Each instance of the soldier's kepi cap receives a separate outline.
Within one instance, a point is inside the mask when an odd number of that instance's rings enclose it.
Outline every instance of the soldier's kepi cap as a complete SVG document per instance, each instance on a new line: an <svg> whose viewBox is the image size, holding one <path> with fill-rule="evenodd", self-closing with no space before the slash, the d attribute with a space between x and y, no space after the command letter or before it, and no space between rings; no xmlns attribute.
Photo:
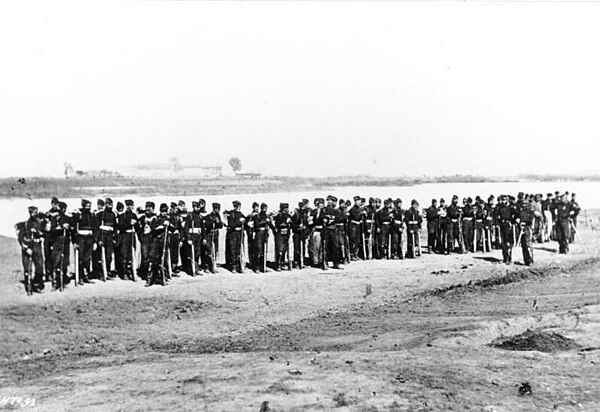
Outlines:
<svg viewBox="0 0 600 412"><path fill-rule="evenodd" d="M206 204L205 200L202 198L201 197L198 201L198 203L202 204Z"/></svg>
<svg viewBox="0 0 600 412"><path fill-rule="evenodd" d="M306 205L308 205L309 204L309 200L307 199L302 199L302 202Z"/></svg>
<svg viewBox="0 0 600 412"><path fill-rule="evenodd" d="M315 200L315 204L322 204L324 203L324 199L322 198L316 198Z"/></svg>
<svg viewBox="0 0 600 412"><path fill-rule="evenodd" d="M97 200L97 205L101 207L105 205L105 204L104 200L100 199Z"/></svg>
<svg viewBox="0 0 600 412"><path fill-rule="evenodd" d="M237 200L234 200L232 203L234 207L236 207L241 206L241 202Z"/></svg>
<svg viewBox="0 0 600 412"><path fill-rule="evenodd" d="M51 200L51 204L58 204L59 202L58 198L56 197L52 197Z"/></svg>
<svg viewBox="0 0 600 412"><path fill-rule="evenodd" d="M215 209L220 209L221 206L220 203L215 203L217 202L213 203L212 204L212 208Z"/></svg>
<svg viewBox="0 0 600 412"><path fill-rule="evenodd" d="M38 209L38 207L33 205L29 206L28 205L28 210L31 214L31 212L36 212Z"/></svg>
<svg viewBox="0 0 600 412"><path fill-rule="evenodd" d="M327 201L330 201L337 202L338 199L336 199L338 198L332 195L328 195L330 196L327 196Z"/></svg>
<svg viewBox="0 0 600 412"><path fill-rule="evenodd" d="M415 199L414 198L411 202L411 205L417 205L419 204L417 200Z"/></svg>
<svg viewBox="0 0 600 412"><path fill-rule="evenodd" d="M458 196L457 195L453 195L452 200L458 200Z"/></svg>
<svg viewBox="0 0 600 412"><path fill-rule="evenodd" d="M259 207L259 203L255 201L252 203L252 208Z"/></svg>
<svg viewBox="0 0 600 412"><path fill-rule="evenodd" d="M165 203L161 203L159 208L160 212L164 212L168 211L168 207L169 208L167 204Z"/></svg>
<svg viewBox="0 0 600 412"><path fill-rule="evenodd" d="M193 202L191 203L193 208L195 207L199 207L199 202L195 201L191 201Z"/></svg>
<svg viewBox="0 0 600 412"><path fill-rule="evenodd" d="M151 207L149 208L155 208L155 203L151 201L148 201L145 203L145 207L147 208Z"/></svg>
<svg viewBox="0 0 600 412"><path fill-rule="evenodd" d="M384 200L384 204L390 204L392 203L392 199L390 198L388 198Z"/></svg>
<svg viewBox="0 0 600 412"><path fill-rule="evenodd" d="M177 203L175 202L171 202L170 205L171 208L175 208L177 207Z"/></svg>
<svg viewBox="0 0 600 412"><path fill-rule="evenodd" d="M362 199L361 198L360 196L354 196L353 199L354 201L358 201Z"/></svg>
<svg viewBox="0 0 600 412"><path fill-rule="evenodd" d="M186 204L184 200L179 200L178 205L179 206L186 206Z"/></svg>
<svg viewBox="0 0 600 412"><path fill-rule="evenodd" d="M133 206L134 204L133 200L129 199L126 199L125 201L125 205L128 206Z"/></svg>
<svg viewBox="0 0 600 412"><path fill-rule="evenodd" d="M61 201L61 202L58 203L59 210L60 209L65 209L67 208L67 204L66 203Z"/></svg>
<svg viewBox="0 0 600 412"><path fill-rule="evenodd" d="M117 210L120 210L124 209L124 204L122 202L118 201L116 206Z"/></svg>
<svg viewBox="0 0 600 412"><path fill-rule="evenodd" d="M284 209L289 208L289 204L287 203L280 203L280 209Z"/></svg>
<svg viewBox="0 0 600 412"><path fill-rule="evenodd" d="M91 202L90 201L86 199L82 199L81 201L81 205L82 207L91 206Z"/></svg>
<svg viewBox="0 0 600 412"><path fill-rule="evenodd" d="M108 204L112 205L113 203L112 199L110 198L106 198L105 200L105 204L107 204L108 206Z"/></svg>
<svg viewBox="0 0 600 412"><path fill-rule="evenodd" d="M261 203L260 207L261 209L265 209L269 206L265 203Z"/></svg>

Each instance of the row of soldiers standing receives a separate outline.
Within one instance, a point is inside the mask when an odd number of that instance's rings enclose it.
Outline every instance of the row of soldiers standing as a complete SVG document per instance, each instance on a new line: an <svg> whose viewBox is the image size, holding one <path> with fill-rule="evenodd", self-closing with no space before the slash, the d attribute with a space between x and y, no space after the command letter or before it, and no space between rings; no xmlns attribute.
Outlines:
<svg viewBox="0 0 600 412"><path fill-rule="evenodd" d="M471 198L464 199L462 207L458 205L458 197L454 195L450 205L433 200L430 207L421 212L417 201L413 200L409 209L403 209L401 199L379 199L354 196L354 204L331 196L315 199L312 209L304 198L291 213L287 203L281 203L278 213L269 212L266 204L253 203L251 213L243 215L240 201L234 201L232 210L224 212L221 219L220 204L213 202L211 211L207 213L205 200L192 202L192 210L188 212L185 202L161 204L156 214L154 202L146 202L145 209L136 209L133 201L118 202L114 211L112 199L98 200L96 210L92 211L90 201L84 199L77 211L67 215L67 205L53 197L49 212L39 213L36 207L29 207L30 219L17 225L18 240L22 247L23 265L29 292L43 290L45 278L52 281L53 289L62 289L69 278L70 243L74 244L76 276L79 284L87 283L94 278L105 280L116 277L134 280L138 276L150 284L164 284L181 270L193 276L215 271L219 250L219 230L226 227L225 252L225 268L241 273L247 266L255 272L266 272L269 231L274 235L275 260L271 265L275 271L310 266L327 269L330 261L333 268L342 269L342 264L357 260L413 258L420 255L419 237L424 216L427 222L427 247L430 253L444 253L502 249L504 262L510 264L513 244L521 244L525 264L533 264L531 244L539 228L547 227L549 220L562 254L567 252L579 211L579 207L573 197L570 203L561 194L537 207L537 197L519 193L518 197L500 196L496 205L492 195L485 204L479 196L473 205ZM139 247L140 262L134 261ZM248 266L243 252L248 249ZM406 253L403 239L406 232Z"/></svg>

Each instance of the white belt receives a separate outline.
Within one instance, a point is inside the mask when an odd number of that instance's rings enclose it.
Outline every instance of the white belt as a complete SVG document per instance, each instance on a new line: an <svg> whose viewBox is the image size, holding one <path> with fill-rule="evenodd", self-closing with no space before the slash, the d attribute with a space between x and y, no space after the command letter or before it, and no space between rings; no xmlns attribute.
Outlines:
<svg viewBox="0 0 600 412"><path fill-rule="evenodd" d="M362 222L353 220L352 219L351 223L355 224L359 224Z"/></svg>
<svg viewBox="0 0 600 412"><path fill-rule="evenodd" d="M89 236L93 234L92 230L89 230L81 229L77 231L78 234L84 236Z"/></svg>
<svg viewBox="0 0 600 412"><path fill-rule="evenodd" d="M112 231L115 229L111 226L101 225L100 228L101 230L108 231Z"/></svg>
<svg viewBox="0 0 600 412"><path fill-rule="evenodd" d="M400 220L394 220L394 223L398 225L401 225L402 223L402 221Z"/></svg>
<svg viewBox="0 0 600 412"><path fill-rule="evenodd" d="M133 229L129 229L124 231L126 232L124 233L133 233L136 231Z"/></svg>
<svg viewBox="0 0 600 412"><path fill-rule="evenodd" d="M234 227L236 228L232 228L232 230L237 231L241 231L242 229L242 227Z"/></svg>
<svg viewBox="0 0 600 412"><path fill-rule="evenodd" d="M189 231L189 233L197 234L201 234L201 228L190 228Z"/></svg>
<svg viewBox="0 0 600 412"><path fill-rule="evenodd" d="M392 222L386 221L381 223L384 225L388 225Z"/></svg>
<svg viewBox="0 0 600 412"><path fill-rule="evenodd" d="M451 219L452 222L458 222L458 219Z"/></svg>
<svg viewBox="0 0 600 412"><path fill-rule="evenodd" d="M412 224L418 224L418 221L410 221L407 223Z"/></svg>
<svg viewBox="0 0 600 412"><path fill-rule="evenodd" d="M286 234L288 233L288 229L286 228L280 228L279 230L280 234Z"/></svg>
<svg viewBox="0 0 600 412"><path fill-rule="evenodd" d="M469 221L473 219L472 217L464 217L463 220Z"/></svg>
<svg viewBox="0 0 600 412"><path fill-rule="evenodd" d="M372 223L372 220L368 219L364 221L367 223Z"/></svg>

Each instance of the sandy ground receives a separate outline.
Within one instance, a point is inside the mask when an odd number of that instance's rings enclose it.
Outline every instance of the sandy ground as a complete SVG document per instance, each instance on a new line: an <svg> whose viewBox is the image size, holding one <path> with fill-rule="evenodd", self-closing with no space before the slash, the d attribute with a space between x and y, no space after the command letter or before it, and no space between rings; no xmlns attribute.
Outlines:
<svg viewBox="0 0 600 412"><path fill-rule="evenodd" d="M423 254L418 260L354 262L343 271L301 270L239 275L220 270L219 274L176 278L166 287L145 288L141 282L112 281L27 297L19 281L20 260L15 239L1 238L0 345L0 409L22 408L6 397L36 398L31 410L130 410L284 411L335 410L345 411L456 410L498 411L531 410L600 410L600 254L600 233L583 227L569 255L558 255L556 242L535 245L535 266L523 267L520 250L515 252L516 265L503 266L500 252L444 256ZM573 341L568 350L536 351L506 351L491 344L529 330L555 332ZM519 395L519 389L526 381L531 387L531 394Z"/></svg>

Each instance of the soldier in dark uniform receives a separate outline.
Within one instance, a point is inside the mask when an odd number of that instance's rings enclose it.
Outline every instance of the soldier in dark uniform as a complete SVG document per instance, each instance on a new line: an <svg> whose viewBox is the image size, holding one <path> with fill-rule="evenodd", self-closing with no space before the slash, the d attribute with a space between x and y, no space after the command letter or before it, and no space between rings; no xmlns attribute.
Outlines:
<svg viewBox="0 0 600 412"><path fill-rule="evenodd" d="M78 213L73 215L73 239L75 247L78 251L79 279L79 284L87 283L91 283L89 279L92 273L91 265L93 252L96 245L95 241L97 236L97 226L96 217L91 210L91 201L83 199Z"/></svg>
<svg viewBox="0 0 600 412"><path fill-rule="evenodd" d="M50 218L50 224L49 237L51 240L51 252L52 268L51 272L53 275L52 281L54 290L59 289L61 278L64 283L67 279L68 257L66 251L70 249L69 244L69 233L71 229L69 217L66 214L67 205L63 202L59 202L58 207L58 214L53 214Z"/></svg>
<svg viewBox="0 0 600 412"><path fill-rule="evenodd" d="M221 205L218 203L212 203L212 211L204 217L204 226L203 241L206 264L205 272L207 270L214 274L216 266L216 261L218 256L219 236L219 230L224 227L220 214L220 209Z"/></svg>
<svg viewBox="0 0 600 412"><path fill-rule="evenodd" d="M486 238L489 233L485 231L485 224L487 216L486 212L485 205L482 199L478 196L476 200L474 211L475 219L474 230L475 236L474 251L477 251L480 245L482 251L486 251Z"/></svg>
<svg viewBox="0 0 600 412"><path fill-rule="evenodd" d="M495 211L496 209L495 198L492 194L487 198L487 202L484 207L486 211L486 218L484 224L485 229L490 239L490 244L493 249L501 249L500 240L500 234L499 225L496 219L496 215Z"/></svg>
<svg viewBox="0 0 600 412"><path fill-rule="evenodd" d="M40 292L44 289L43 268L43 253L42 248L43 232L42 223L38 215L38 208L34 206L29 206L28 211L30 216L27 221L17 223L16 228L18 241L21 248L21 253L23 269L25 276L25 286L27 291L29 287L29 280L31 277L31 292Z"/></svg>
<svg viewBox="0 0 600 412"><path fill-rule="evenodd" d="M123 264L121 241L122 240L121 231L119 230L119 226L122 216L124 212L124 205L122 202L118 201L116 205L116 211L115 240L114 250L115 264L115 270L117 274L120 279L124 279Z"/></svg>
<svg viewBox="0 0 600 412"><path fill-rule="evenodd" d="M113 278L116 276L111 272L112 258L115 243L116 227L116 215L112 209L113 203L112 199L108 198L105 201L104 209L98 213L97 218L98 229L97 234L97 240L98 248L104 251L104 258L106 263L107 277Z"/></svg>
<svg viewBox="0 0 600 412"><path fill-rule="evenodd" d="M576 194L572 192L571 197L570 205L572 213L571 215L572 221L571 233L570 234L569 243L573 243L575 240L575 235L577 227L577 222L579 214L581 210L580 206L579 205L576 200Z"/></svg>
<svg viewBox="0 0 600 412"><path fill-rule="evenodd" d="M289 203L280 203L280 209L273 217L273 230L275 242L275 270L280 271L283 265L289 265L286 261L289 251L289 239L291 228L291 217L289 213Z"/></svg>
<svg viewBox="0 0 600 412"><path fill-rule="evenodd" d="M524 263L525 265L530 266L534 263L532 246L533 234L534 212L531 200L529 201L525 201L519 204L516 211L517 222L520 226L520 242L522 250Z"/></svg>
<svg viewBox="0 0 600 412"><path fill-rule="evenodd" d="M224 214L227 219L226 250L226 267L232 272L237 271L238 273L242 273L245 262L243 262L242 252L243 242L243 228L246 220L245 217L241 211L241 202L235 200L233 204L234 209Z"/></svg>
<svg viewBox="0 0 600 412"><path fill-rule="evenodd" d="M146 286L150 286L156 284L166 285L166 281L170 278L168 269L170 264L168 257L169 239L170 235L176 229L171 223L169 213L169 208L166 203L162 203L159 208L159 215L152 219L150 223L151 227L152 242L152 246L150 254L150 266Z"/></svg>
<svg viewBox="0 0 600 412"><path fill-rule="evenodd" d="M376 199L371 197L369 200L369 204L365 207L365 211L363 228L363 232L365 239L365 244L367 245L367 249L364 253L364 259L366 260L373 259L375 254L376 245L375 232L375 214L377 210L376 203Z"/></svg>
<svg viewBox="0 0 600 412"><path fill-rule="evenodd" d="M460 220L462 217L462 210L458 204L458 196L454 195L452 199L452 203L448 206L446 210L448 234L447 242L448 252L456 252L455 243L458 242L459 246L459 250L462 252L464 245L462 242L462 237L460 233L461 223L460 225Z"/></svg>
<svg viewBox="0 0 600 412"><path fill-rule="evenodd" d="M141 261L139 271L139 275L143 280L147 280L150 263L150 254L152 246L152 238L151 229L153 220L157 218L154 212L155 206L154 202L148 201L145 204L145 209L144 213L138 216L138 235L140 242Z"/></svg>
<svg viewBox="0 0 600 412"><path fill-rule="evenodd" d="M436 242L437 246L438 253L448 253L448 226L449 224L447 216L447 209L444 198L441 198L439 203L438 212L438 233Z"/></svg>
<svg viewBox="0 0 600 412"><path fill-rule="evenodd" d="M379 250L377 255L379 259L389 258L390 256L389 252L390 242L390 228L393 221L392 203L392 199L390 197L384 201L384 206L375 213L375 224L377 236L377 246Z"/></svg>
<svg viewBox="0 0 600 412"><path fill-rule="evenodd" d="M178 243L179 252L178 259L181 263L181 270L191 276L193 275L191 260L191 245L186 241L185 224L189 217L186 203L181 199L178 204L178 213L177 220L179 245Z"/></svg>
<svg viewBox="0 0 600 412"><path fill-rule="evenodd" d="M514 243L513 232L513 226L515 219L515 208L509 204L505 195L499 197L499 203L495 210L496 219L500 227L500 233L501 245L503 256L503 262L506 264L511 264L512 260L512 248Z"/></svg>
<svg viewBox="0 0 600 412"><path fill-rule="evenodd" d="M327 198L328 205L323 209L324 216L323 221L323 243L325 251L324 252L325 259L323 263L323 268L327 269L327 261L332 260L334 269L343 269L340 264L341 262L341 253L339 241L339 237L336 231L336 224L342 221L339 210L335 206L337 202L337 197L330 195Z"/></svg>
<svg viewBox="0 0 600 412"><path fill-rule="evenodd" d="M96 223L95 234L95 238L94 242L96 246L93 248L92 257L92 274L91 278L99 279L102 278L102 249L97 243L100 235L99 230L99 220L100 216L104 209L106 203L101 199L97 199L97 206L96 210L91 213L95 216Z"/></svg>
<svg viewBox="0 0 600 412"><path fill-rule="evenodd" d="M181 244L180 243L181 239L180 235L181 231L180 213L181 209L177 202L171 202L170 205L169 216L169 220L173 228L172 231L170 229L168 244L169 242L169 249L168 253L171 267L171 272L175 277L178 276L179 269L178 265L179 261L180 248Z"/></svg>
<svg viewBox="0 0 600 412"><path fill-rule="evenodd" d="M45 261L44 262L45 271L46 275L46 281L51 280L52 276L52 252L51 247L53 243L53 240L49 234L48 230L45 227L44 234L44 244L43 248ZM44 215L44 224L47 225L51 221L57 217L58 213L58 207L59 201L56 197L52 197L51 202L51 207L49 211Z"/></svg>
<svg viewBox="0 0 600 412"><path fill-rule="evenodd" d="M340 250L341 262L346 264L350 263L349 244L347 234L348 218L348 214L347 210L349 206L346 205L346 201L340 198L338 207L339 215L339 220L336 224L336 232L338 236L338 241L340 245Z"/></svg>
<svg viewBox="0 0 600 412"><path fill-rule="evenodd" d="M550 239L550 233L552 229L553 223L552 214L551 210L553 203L553 193L547 193L547 198L542 201L543 226L542 230L543 232L543 242L548 242Z"/></svg>
<svg viewBox="0 0 600 412"><path fill-rule="evenodd" d="M128 199L124 201L127 208L120 216L118 220L118 228L120 240L120 245L121 267L120 274L121 278L125 278L133 280L133 254L136 247L136 232L139 232L138 217L135 212L133 200Z"/></svg>
<svg viewBox="0 0 600 412"><path fill-rule="evenodd" d="M427 222L428 244L428 251L430 254L436 252L438 248L436 242L438 238L439 220L439 215L437 203L437 199L432 199L431 204L432 205L425 210L425 215Z"/></svg>
<svg viewBox="0 0 600 412"><path fill-rule="evenodd" d="M321 267L324 265L323 258L323 243L324 211L324 199L320 198L315 198L314 203L315 207L309 216L309 224L311 231L311 235L309 245L310 252L309 253L313 267Z"/></svg>
<svg viewBox="0 0 600 412"><path fill-rule="evenodd" d="M402 208L402 200L398 198L394 201L394 206L392 210L392 222L390 230L391 232L391 259L404 259L404 255L403 246L402 236L404 228L404 222L405 212Z"/></svg>
<svg viewBox="0 0 600 412"><path fill-rule="evenodd" d="M267 269L267 258L266 254L267 250L267 245L269 234L269 228L274 229L271 219L271 215L267 211L268 207L266 203L262 203L260 206L260 210L258 214L254 215L252 218L251 226L253 230L253 239L254 245L253 247L256 252L256 264L253 268L255 273L260 272L264 273Z"/></svg>
<svg viewBox="0 0 600 412"><path fill-rule="evenodd" d="M420 242L419 235L422 224L422 218L419 209L419 205L417 201L413 199L411 202L411 208L406 211L405 216L405 221L407 229L407 249L406 258L415 258L415 250L420 256Z"/></svg>
<svg viewBox="0 0 600 412"><path fill-rule="evenodd" d="M200 212L199 202L193 200L192 205L192 212L188 214L187 218L183 223L183 236L186 247L190 249L190 254L188 261L184 262L184 271L191 276L200 275L202 274L199 268L199 261L202 249L204 219ZM193 249L193 255L191 252Z"/></svg>
<svg viewBox="0 0 600 412"><path fill-rule="evenodd" d="M473 240L474 226L474 212L472 202L471 197L463 199L462 218L462 231L465 251L470 251L474 250Z"/></svg>
<svg viewBox="0 0 600 412"><path fill-rule="evenodd" d="M291 224L293 236L294 256L294 267L304 268L304 258L306 245L308 221L307 205L304 201L300 201L292 216L292 220Z"/></svg>
<svg viewBox="0 0 600 412"><path fill-rule="evenodd" d="M366 213L361 206L361 196L354 196L354 205L349 209L348 214L349 221L348 225L349 245L351 260L359 260L359 253L363 245L364 235L362 231L362 225L363 219Z"/></svg>
<svg viewBox="0 0 600 412"><path fill-rule="evenodd" d="M554 207L554 213L556 220L556 230L557 240L559 244L559 253L566 254L569 250L568 241L570 237L571 225L572 224L571 220L574 213L569 202L567 202L564 195L559 195Z"/></svg>
<svg viewBox="0 0 600 412"><path fill-rule="evenodd" d="M259 212L259 203L253 201L252 206L252 210L250 214L246 216L246 221L245 228L247 243L249 266L253 271L257 267L258 263L256 258L256 254L254 238L254 231L251 225L253 225L254 218Z"/></svg>

